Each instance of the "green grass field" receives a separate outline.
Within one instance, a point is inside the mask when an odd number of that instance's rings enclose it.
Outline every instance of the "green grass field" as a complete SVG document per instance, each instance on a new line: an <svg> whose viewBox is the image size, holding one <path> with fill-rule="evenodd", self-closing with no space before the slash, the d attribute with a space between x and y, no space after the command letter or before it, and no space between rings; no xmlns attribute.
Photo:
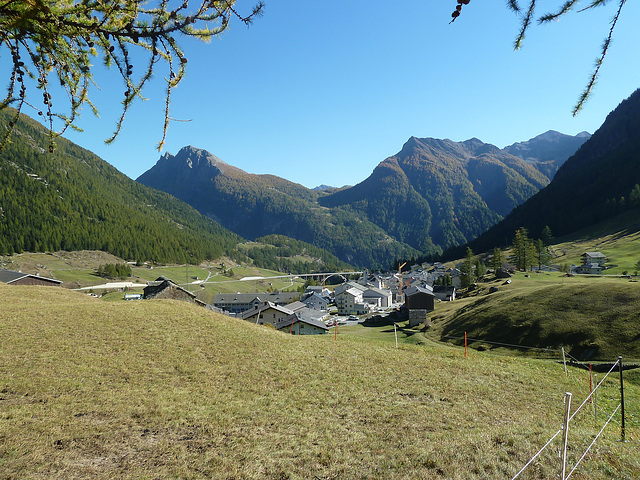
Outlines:
<svg viewBox="0 0 640 480"><path fill-rule="evenodd" d="M131 291L141 291L148 281L152 281L161 276L166 277L197 295L201 301L212 304L216 293L245 293L275 291L295 291L304 284L304 280L297 278L267 278L282 276L280 272L248 266L239 266L227 258L221 261L206 262L199 266L189 265L133 266L131 277L124 280L139 283L140 287ZM98 267L107 263L116 263L124 261L105 252L90 251L80 252L59 252L55 254L35 253L27 253L0 258L0 268L8 268L55 278L63 281L65 287L71 289L95 286L93 291L101 294L105 293L105 289L99 286L109 283L121 281L102 278L94 274ZM112 288L109 293L101 298L111 301L120 300L125 296L122 292L114 292ZM241 280L246 277L266 277L263 279Z"/></svg>
<svg viewBox="0 0 640 480"><path fill-rule="evenodd" d="M640 271L637 265L640 260L640 222L637 217L637 212L633 211L616 217L574 234L569 237L558 239L558 243L551 248L557 256L550 261L557 264L581 264L581 254L590 251L599 251L607 257L606 265L613 267L603 271L607 275L621 275L625 272L630 275L635 275L636 271Z"/></svg>
<svg viewBox="0 0 640 480"><path fill-rule="evenodd" d="M568 277L561 274L528 274L518 273L508 285L504 280L490 280L478 283L478 288L454 302L439 302L431 315L432 327L424 333L428 339L439 341L450 341L460 344L465 332L472 338L487 341L473 342L471 347L501 349L490 342L539 347L549 347L557 352L562 348L575 357L590 360L614 360L620 355L640 362L640 283L621 278L594 277L582 276ZM510 353L517 352L527 355L527 350L508 348ZM491 287L498 289L494 293L490 292Z"/></svg>
<svg viewBox="0 0 640 480"><path fill-rule="evenodd" d="M0 478L51 479L121 478L126 479L468 479L511 478L560 427L564 392L572 392L576 406L590 391L586 372L570 368L568 377L557 362L471 351L466 359L462 348L433 343L411 344L408 336L396 349L392 341L355 336L341 329L336 342L334 336L298 337L211 313L198 307L174 301L106 302L60 288L0 286L0 473ZM627 443L620 443L619 416L612 422L572 479L633 479L640 470L640 374L626 372ZM596 423L591 409L577 415L570 429L569 465L573 465L618 402L619 386L614 375L599 394L600 417ZM521 478L556 478L560 467L556 441Z"/></svg>

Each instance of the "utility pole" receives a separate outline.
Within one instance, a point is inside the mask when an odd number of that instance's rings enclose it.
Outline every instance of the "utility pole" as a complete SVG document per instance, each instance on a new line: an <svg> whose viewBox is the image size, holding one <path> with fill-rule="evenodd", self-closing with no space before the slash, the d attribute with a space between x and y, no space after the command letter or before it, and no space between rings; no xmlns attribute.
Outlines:
<svg viewBox="0 0 640 480"><path fill-rule="evenodd" d="M398 280L399 278L399 284L398 301L400 301L402 297L402 279L401 268L405 266L407 262L404 262L403 264L399 266L399 272L398 270L399 275Z"/></svg>

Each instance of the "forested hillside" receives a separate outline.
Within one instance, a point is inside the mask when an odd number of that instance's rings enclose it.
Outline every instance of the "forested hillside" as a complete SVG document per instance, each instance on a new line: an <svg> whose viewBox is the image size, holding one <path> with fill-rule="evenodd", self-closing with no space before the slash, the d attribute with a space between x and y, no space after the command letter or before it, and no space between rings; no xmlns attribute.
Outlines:
<svg viewBox="0 0 640 480"><path fill-rule="evenodd" d="M379 164L369 178L354 187L345 189L320 199L320 203L328 207L347 206L363 214L371 221L384 227L394 237L426 253L435 246L443 249L468 242L497 222L505 215L548 183L549 179L532 165L492 145L473 139L462 142L429 138L420 139L412 137L405 144L400 152Z"/></svg>
<svg viewBox="0 0 640 480"><path fill-rule="evenodd" d="M302 241L279 235L270 235L265 237L258 238L255 242L241 245L239 251L245 251L255 266L279 271L299 273L332 272L352 270L353 267L325 250Z"/></svg>
<svg viewBox="0 0 640 480"><path fill-rule="evenodd" d="M232 252L240 238L213 221L199 214L195 209L163 192L156 191L133 181L93 154L62 138L58 138L55 153L48 153L49 138L42 125L23 115L15 127L11 141L0 153L0 254L28 251L48 251L93 249L106 251L129 260L151 260L161 262L191 262L215 258ZM0 129L7 128L11 112L0 111Z"/></svg>
<svg viewBox="0 0 640 480"><path fill-rule="evenodd" d="M556 237L574 232L613 217L630 209L640 209L640 109L640 90L637 90L608 115L604 123L582 147L558 171L550 184L516 209L502 221L469 245L475 251L485 251L495 246L503 245L506 238L510 239L517 228L526 227L533 238L539 238L545 226L549 226Z"/></svg>
<svg viewBox="0 0 640 480"><path fill-rule="evenodd" d="M272 175L259 175L251 174L225 163L207 151L189 146L182 149L175 155L167 153L160 158L157 164L138 178L141 183L168 192L195 207L202 213L218 221L227 228L250 240L270 235L283 235L315 245L332 253L342 261L354 265L380 269L390 264L397 258L405 256L416 256L419 251L393 239L380 227L348 207L330 209L319 206L316 199L324 192L308 189L303 186Z"/></svg>
<svg viewBox="0 0 640 480"><path fill-rule="evenodd" d="M361 267L385 268L399 258L415 258L421 255L437 255L447 248L465 243L483 232L551 181L542 171L554 170L549 164L559 165L565 160L566 150L584 141L553 132L521 145L519 151L530 152L525 160L477 139L460 142L445 140L411 138L398 154L380 163L366 180L355 186L336 189L311 189L275 176L249 174L222 161L207 151L189 146L182 149L175 155L165 153L153 167L138 178L141 183L171 193L241 236L251 239L272 235L285 235L323 248L345 262ZM544 160L537 160L536 154L544 154Z"/></svg>

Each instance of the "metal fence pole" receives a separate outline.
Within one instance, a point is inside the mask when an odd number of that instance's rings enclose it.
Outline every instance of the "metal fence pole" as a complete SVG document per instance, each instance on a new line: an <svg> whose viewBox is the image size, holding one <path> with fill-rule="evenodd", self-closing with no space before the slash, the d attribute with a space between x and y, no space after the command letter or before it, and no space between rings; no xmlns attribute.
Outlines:
<svg viewBox="0 0 640 480"><path fill-rule="evenodd" d="M570 414L572 394L566 391L564 400L565 406L565 415L563 425L563 433L562 446L561 457L562 461L561 478L563 480L565 480L566 468L566 457L568 437L568 433Z"/></svg>
<svg viewBox="0 0 640 480"><path fill-rule="evenodd" d="M626 439L625 416L624 388L623 371L623 367L622 356L619 356L618 359L619 364L620 380L620 388L621 410L621 440L623 443Z"/></svg>

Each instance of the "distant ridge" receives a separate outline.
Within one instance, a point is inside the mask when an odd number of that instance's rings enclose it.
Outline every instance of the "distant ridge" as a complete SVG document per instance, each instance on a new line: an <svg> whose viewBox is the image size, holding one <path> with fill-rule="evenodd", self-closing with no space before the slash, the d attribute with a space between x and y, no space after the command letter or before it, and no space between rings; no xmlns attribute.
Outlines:
<svg viewBox="0 0 640 480"><path fill-rule="evenodd" d="M447 248L465 243L479 235L500 220L514 208L549 183L550 179L542 170L556 172L549 162L558 165L565 161L564 150L553 156L553 147L565 144L557 140L574 137L548 132L528 142L533 146L546 143L545 161L528 156L527 161L495 146L475 138L462 142L430 138L411 137L397 154L381 162L367 179L354 186L336 188L325 185L310 189L276 176L251 174L225 163L207 151L190 146L184 147L175 155L165 153L154 166L137 179L141 183L171 193L241 236L250 239L271 235L284 235L324 248L349 264L373 268L389 266L396 258L438 254Z"/></svg>
<svg viewBox="0 0 640 480"><path fill-rule="evenodd" d="M353 187L320 198L319 202L326 207L343 206L358 211L398 239L422 251L445 249L468 242L485 231L518 205L549 183L550 178L534 164L512 155L506 151L475 138L460 142L443 139L410 137L399 153L381 162L367 179ZM567 159L559 157L558 163Z"/></svg>
<svg viewBox="0 0 640 480"><path fill-rule="evenodd" d="M552 178L563 163L581 147L591 136L588 132L581 132L574 136L566 135L553 130L550 130L525 142L518 142L504 148L505 151L526 161L533 164L548 177Z"/></svg>
<svg viewBox="0 0 640 480"><path fill-rule="evenodd" d="M189 146L182 149L175 156L165 152L154 166L136 180L141 183L174 195L243 237L251 240L271 235L283 235L306 242L327 250L343 261L353 265L380 268L391 264L398 256L414 256L420 253L408 245L395 240L380 227L354 212L347 209L324 209L318 206L317 198L327 194L323 190L313 190L273 175L263 175L251 174L220 161L209 152Z"/></svg>
<svg viewBox="0 0 640 480"><path fill-rule="evenodd" d="M640 182L640 98L640 89L636 91L607 116L603 124L581 147L574 155L561 166L550 184L512 212L502 221L486 232L470 245L479 252L503 244L506 238L510 239L517 228L526 227L533 238L539 238L544 227L549 226L555 236L566 235L613 217L630 209L640 207L632 203L631 192Z"/></svg>

